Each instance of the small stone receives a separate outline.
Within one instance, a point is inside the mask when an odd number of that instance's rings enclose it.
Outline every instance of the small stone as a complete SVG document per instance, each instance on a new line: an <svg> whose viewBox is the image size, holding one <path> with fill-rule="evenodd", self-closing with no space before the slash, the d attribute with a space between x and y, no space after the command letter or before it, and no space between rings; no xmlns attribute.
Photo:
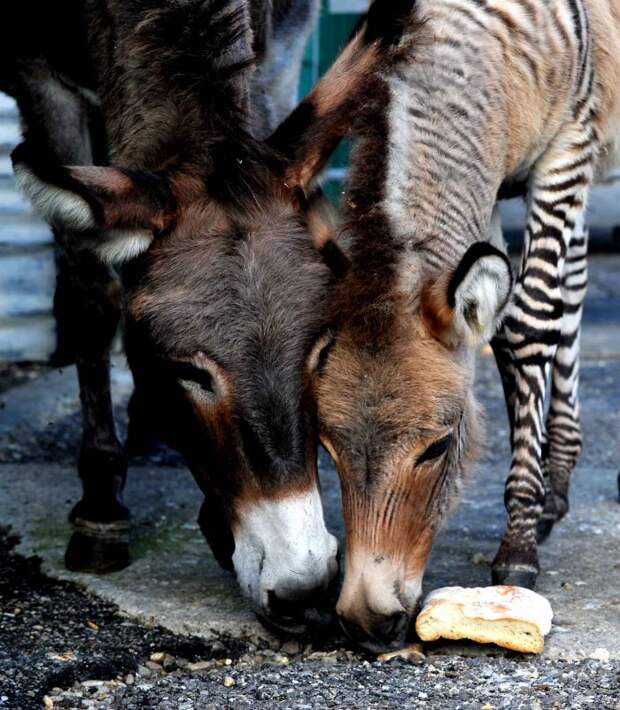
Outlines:
<svg viewBox="0 0 620 710"><path fill-rule="evenodd" d="M223 683L224 687L229 688L233 687L236 684L234 679L230 676L226 676L223 681Z"/></svg>
<svg viewBox="0 0 620 710"><path fill-rule="evenodd" d="M321 660L322 663L332 665L337 664L338 660L337 653L335 652L330 654L326 654Z"/></svg>
<svg viewBox="0 0 620 710"><path fill-rule="evenodd" d="M606 662L610 660L610 653L608 649L603 648L599 647L594 650L590 655L590 658L601 661Z"/></svg>
<svg viewBox="0 0 620 710"><path fill-rule="evenodd" d="M396 658L401 658L411 663L418 664L423 663L426 657L423 652L421 645L416 643L398 650L381 654L377 658L377 660L382 663L390 661Z"/></svg>
<svg viewBox="0 0 620 710"><path fill-rule="evenodd" d="M98 625L95 623L91 621L87 621L87 626L93 631L97 632L99 629Z"/></svg>
<svg viewBox="0 0 620 710"><path fill-rule="evenodd" d="M197 672L210 669L213 667L214 663L213 661L200 661L196 662L187 664L187 668L192 672Z"/></svg>
<svg viewBox="0 0 620 710"><path fill-rule="evenodd" d="M156 652L152 654L151 653L150 660L156 663L161 663L164 659L165 655L164 652Z"/></svg>
<svg viewBox="0 0 620 710"><path fill-rule="evenodd" d="M158 673L162 671L163 669L161 665L160 664L150 660L145 662L145 666L150 669L150 670Z"/></svg>
<svg viewBox="0 0 620 710"><path fill-rule="evenodd" d="M52 699L47 695L46 694L43 698L44 707L46 710L50 710L54 707L54 703Z"/></svg>
<svg viewBox="0 0 620 710"><path fill-rule="evenodd" d="M101 687L104 683L104 681L100 680L89 680L81 682L81 685L86 688L97 688Z"/></svg>
<svg viewBox="0 0 620 710"><path fill-rule="evenodd" d="M128 685L133 685L135 681L135 677L134 675L130 673L125 676L125 683Z"/></svg>
<svg viewBox="0 0 620 710"><path fill-rule="evenodd" d="M489 703L486 703L482 705L481 710L495 710L495 707Z"/></svg>
<svg viewBox="0 0 620 710"><path fill-rule="evenodd" d="M148 677L152 675L152 671L147 667L143 665L138 665L137 671L138 675L144 677Z"/></svg>
<svg viewBox="0 0 620 710"><path fill-rule="evenodd" d="M228 658L227 657L224 661L224 665L227 666L231 666L232 664L232 659Z"/></svg>
<svg viewBox="0 0 620 710"><path fill-rule="evenodd" d="M272 663L279 665L287 665L289 662L289 657L283 654L276 654L272 659Z"/></svg>
<svg viewBox="0 0 620 710"><path fill-rule="evenodd" d="M166 653L163 658L163 668L166 670L173 670L177 665L175 657L171 655Z"/></svg>
<svg viewBox="0 0 620 710"><path fill-rule="evenodd" d="M471 556L471 562L475 565L480 566L487 565L489 561L485 555L481 553L477 552Z"/></svg>
<svg viewBox="0 0 620 710"><path fill-rule="evenodd" d="M563 582L561 585L562 588L566 591L572 591L573 587L571 583L567 582Z"/></svg>

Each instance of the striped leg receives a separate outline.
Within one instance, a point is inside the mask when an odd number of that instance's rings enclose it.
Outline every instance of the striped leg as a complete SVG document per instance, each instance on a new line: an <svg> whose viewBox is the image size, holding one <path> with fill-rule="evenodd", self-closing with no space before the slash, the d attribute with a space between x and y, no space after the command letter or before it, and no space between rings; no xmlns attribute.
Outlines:
<svg viewBox="0 0 620 710"><path fill-rule="evenodd" d="M574 236L569 244L561 286L564 308L561 336L553 365L550 404L546 427L547 443L543 464L546 490L544 511L538 524L538 541L542 542L547 538L554 524L565 515L569 508L568 498L570 477L581 451L581 434L579 418L578 384L579 380L579 341L582 311L587 285L587 232L581 220L576 226Z"/></svg>
<svg viewBox="0 0 620 710"><path fill-rule="evenodd" d="M591 178L594 137L590 124L585 122L571 126L546 153L535 167L531 181L524 253L520 272L500 335L511 351L514 380L514 401L512 405L512 464L505 491L505 503L508 515L507 528L492 567L494 583L506 583L534 587L539 570L537 551L537 527L544 508L545 496L542 455L544 435L544 407L551 368L562 340L564 305L562 278L569 245L574 238L575 227L582 215ZM564 351L558 363L560 369L566 358Z"/></svg>

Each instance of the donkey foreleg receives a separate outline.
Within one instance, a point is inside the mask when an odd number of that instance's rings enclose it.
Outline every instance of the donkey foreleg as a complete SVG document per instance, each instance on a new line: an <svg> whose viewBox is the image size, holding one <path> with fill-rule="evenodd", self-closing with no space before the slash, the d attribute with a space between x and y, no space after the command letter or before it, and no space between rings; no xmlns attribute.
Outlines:
<svg viewBox="0 0 620 710"><path fill-rule="evenodd" d="M505 504L508 516L506 532L492 566L494 583L506 583L534 587L539 570L537 547L538 525L545 506L545 486L543 472L544 408L550 372L562 341L565 306L562 279L569 245L575 237L575 227L582 215L592 174L592 161L594 153L594 138L590 125L583 124L571 127L559 137L535 167L531 183L524 258L503 326L503 335L512 352L515 384L512 414L512 464L505 491ZM556 430L554 451L559 453L557 419L552 416L551 423ZM557 364L560 369L568 356L563 350Z"/></svg>

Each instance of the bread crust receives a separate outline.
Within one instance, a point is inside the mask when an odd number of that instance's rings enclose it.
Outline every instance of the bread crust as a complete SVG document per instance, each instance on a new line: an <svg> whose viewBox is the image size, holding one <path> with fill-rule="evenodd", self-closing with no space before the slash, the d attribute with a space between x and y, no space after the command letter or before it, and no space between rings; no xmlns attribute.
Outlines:
<svg viewBox="0 0 620 710"><path fill-rule="evenodd" d="M469 588L447 587L436 590L428 595L423 608L416 621L416 632L423 641L434 641L440 638L454 640L467 639L480 643L492 643L516 651L528 653L541 653L544 649L544 637L550 631L553 614L550 604L544 597L530 590L512 586L500 585L492 587Z"/></svg>

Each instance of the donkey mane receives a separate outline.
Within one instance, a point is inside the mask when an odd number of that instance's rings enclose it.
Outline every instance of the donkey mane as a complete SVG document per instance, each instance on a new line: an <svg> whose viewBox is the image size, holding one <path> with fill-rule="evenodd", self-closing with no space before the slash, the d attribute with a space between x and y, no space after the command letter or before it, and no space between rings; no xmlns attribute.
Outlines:
<svg viewBox="0 0 620 710"><path fill-rule="evenodd" d="M220 130L227 132L245 124L247 120L245 113L245 75L256 63L251 43L246 42L250 33L247 3L236 0L200 0L193 2L174 0L164 6L151 0L140 0L144 18L136 28L136 48L139 54L139 61L147 65L154 74L159 75L174 92L200 102L205 111L205 118L213 128L222 120L224 109L235 114L236 122L219 126Z"/></svg>
<svg viewBox="0 0 620 710"><path fill-rule="evenodd" d="M115 0L98 0L103 7L92 11L90 17L90 35L93 44L92 53L97 63L98 89L102 99L113 163L126 167L154 170L172 170L189 166L189 172L213 174L212 152L225 143L237 146L235 153L241 153L241 160L257 151L252 134L252 114L250 104L250 82L255 63L250 13L247 0L172 0L162 4L160 0L134 0L130 2ZM118 6L113 10L118 22L108 22L104 10L113 3Z"/></svg>

